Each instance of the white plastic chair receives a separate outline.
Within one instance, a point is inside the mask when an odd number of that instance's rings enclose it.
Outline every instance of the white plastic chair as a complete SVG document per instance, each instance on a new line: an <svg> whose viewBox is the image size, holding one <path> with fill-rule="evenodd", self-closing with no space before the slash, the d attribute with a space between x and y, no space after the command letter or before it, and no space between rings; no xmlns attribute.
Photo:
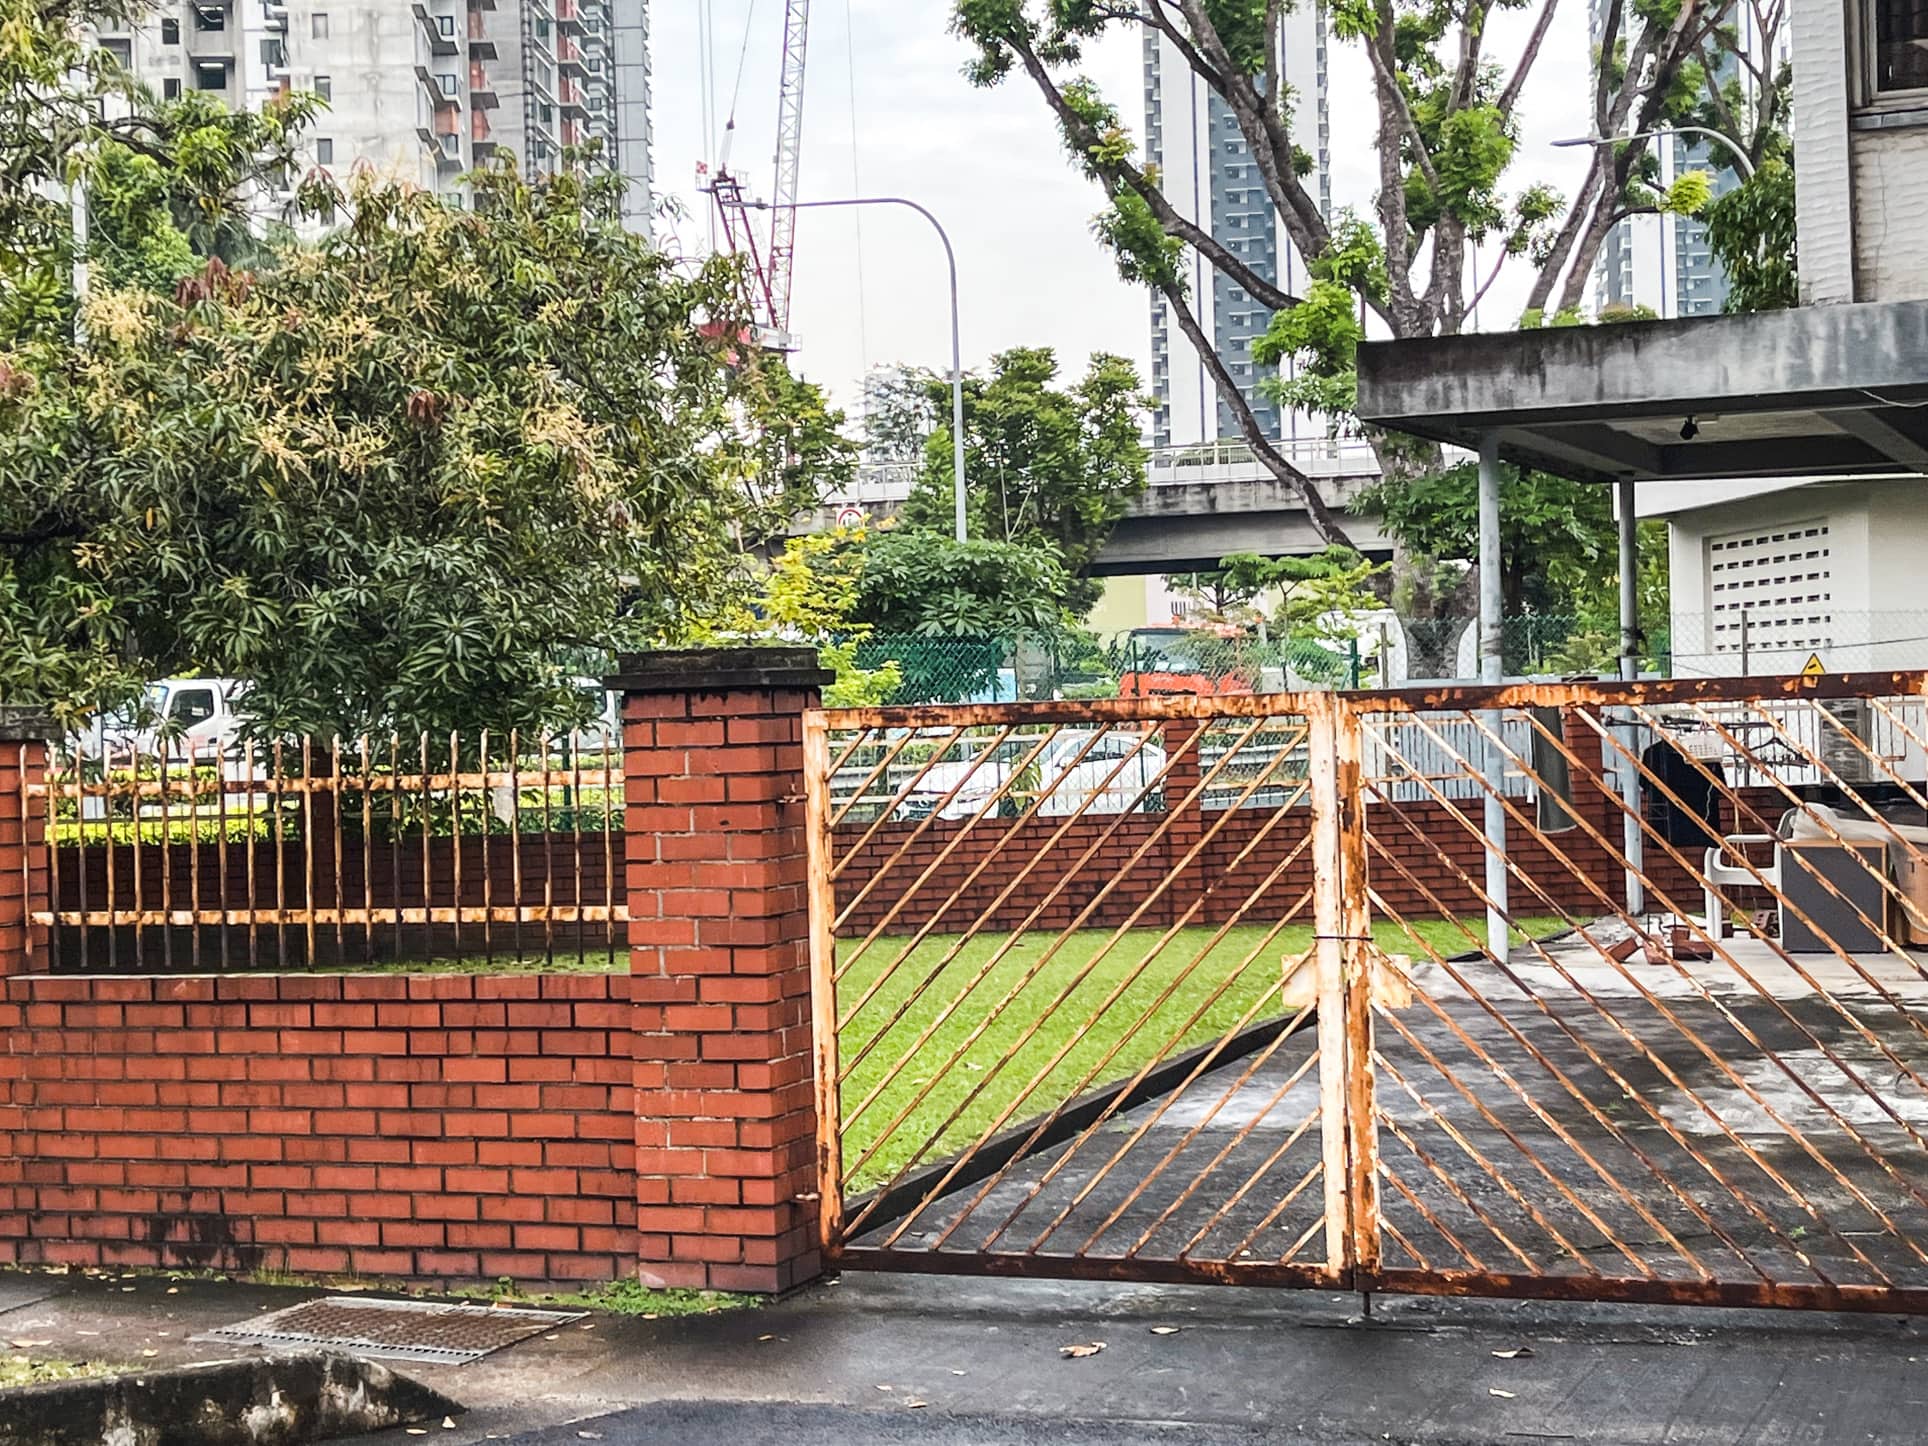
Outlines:
<svg viewBox="0 0 1928 1446"><path fill-rule="evenodd" d="M1717 941L1727 937L1727 911L1718 894L1721 886L1762 887L1764 882L1779 891L1781 884L1781 859L1778 847L1772 862L1751 866L1725 864L1721 859L1735 845L1779 843L1778 835L1746 834L1725 837L1721 845L1706 849L1703 873L1705 914L1703 924L1708 937Z"/></svg>

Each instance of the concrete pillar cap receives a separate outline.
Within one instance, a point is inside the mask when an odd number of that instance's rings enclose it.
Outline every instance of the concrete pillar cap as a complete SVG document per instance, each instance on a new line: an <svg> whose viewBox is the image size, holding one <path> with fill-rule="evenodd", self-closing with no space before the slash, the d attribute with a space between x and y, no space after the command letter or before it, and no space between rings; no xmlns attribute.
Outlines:
<svg viewBox="0 0 1928 1446"><path fill-rule="evenodd" d="M822 689L834 680L835 673L822 667L815 647L795 645L764 645L756 646L679 649L622 655L615 672L603 679L605 688L631 694L708 693L754 689Z"/></svg>

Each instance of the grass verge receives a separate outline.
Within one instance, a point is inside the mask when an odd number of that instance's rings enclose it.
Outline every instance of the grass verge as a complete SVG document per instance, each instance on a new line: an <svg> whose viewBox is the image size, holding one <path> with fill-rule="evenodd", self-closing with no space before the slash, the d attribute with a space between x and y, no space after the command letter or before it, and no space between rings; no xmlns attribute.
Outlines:
<svg viewBox="0 0 1928 1446"><path fill-rule="evenodd" d="M881 938L860 956L841 950L847 972L839 986L844 1121L843 1158L850 1189L862 1190L1096 1088L1277 1014L1282 962L1313 947L1311 924L1183 929L1161 944L1162 930L1078 931L1063 938L1047 930L1024 936L931 937L908 949L909 941ZM1484 921L1431 920L1374 926L1380 948L1422 959L1465 953ZM1558 932L1564 920L1523 920L1521 938Z"/></svg>

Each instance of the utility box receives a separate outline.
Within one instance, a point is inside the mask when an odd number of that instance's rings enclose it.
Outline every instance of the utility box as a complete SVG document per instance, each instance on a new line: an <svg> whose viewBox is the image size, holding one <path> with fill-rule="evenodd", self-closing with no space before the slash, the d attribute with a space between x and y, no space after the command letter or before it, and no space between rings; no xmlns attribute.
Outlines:
<svg viewBox="0 0 1928 1446"><path fill-rule="evenodd" d="M1873 842L1837 843L1830 840L1792 839L1781 842L1780 884L1785 900L1781 907L1781 947L1789 953L1833 953L1837 948L1852 953L1875 953L1885 948L1878 931L1886 927L1889 851L1885 844Z"/></svg>

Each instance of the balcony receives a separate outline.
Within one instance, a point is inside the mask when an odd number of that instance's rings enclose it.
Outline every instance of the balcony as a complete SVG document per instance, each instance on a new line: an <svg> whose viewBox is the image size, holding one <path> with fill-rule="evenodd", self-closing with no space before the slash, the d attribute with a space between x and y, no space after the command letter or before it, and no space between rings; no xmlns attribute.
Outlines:
<svg viewBox="0 0 1928 1446"><path fill-rule="evenodd" d="M499 58L496 43L488 35L481 10L472 6L467 13L467 37L468 55L471 61L493 61Z"/></svg>
<svg viewBox="0 0 1928 1446"><path fill-rule="evenodd" d="M412 13L427 41L431 54L438 56L454 56L460 49L453 33L443 33L437 17L430 12L425 5L416 0L412 5Z"/></svg>
<svg viewBox="0 0 1928 1446"><path fill-rule="evenodd" d="M445 109L451 112L459 111L459 99L446 93L436 78L426 66L418 64L414 68L416 77L431 105L436 111L439 119L440 113Z"/></svg>
<svg viewBox="0 0 1928 1446"><path fill-rule="evenodd" d="M471 108L476 110L496 108L499 104L499 98L482 64L478 61L471 61L469 83Z"/></svg>

